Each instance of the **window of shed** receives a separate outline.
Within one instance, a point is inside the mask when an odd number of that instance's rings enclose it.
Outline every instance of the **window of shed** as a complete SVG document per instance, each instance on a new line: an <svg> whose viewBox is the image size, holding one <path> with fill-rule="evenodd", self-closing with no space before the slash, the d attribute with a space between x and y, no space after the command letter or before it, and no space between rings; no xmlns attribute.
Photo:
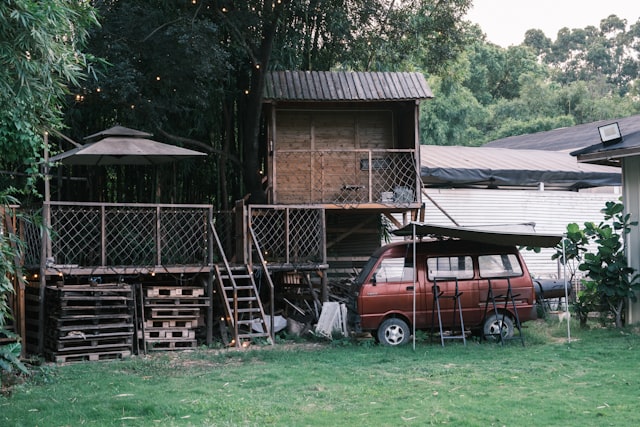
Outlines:
<svg viewBox="0 0 640 427"><path fill-rule="evenodd" d="M467 279L472 279L474 275L472 258L469 256L452 256L450 257L429 257L427 260L427 268L429 280L448 278Z"/></svg>
<svg viewBox="0 0 640 427"><path fill-rule="evenodd" d="M387 158L375 158L371 159L371 166L369 163L369 158L365 159L360 159L360 170L366 171L371 170L383 170L391 168L391 159Z"/></svg>

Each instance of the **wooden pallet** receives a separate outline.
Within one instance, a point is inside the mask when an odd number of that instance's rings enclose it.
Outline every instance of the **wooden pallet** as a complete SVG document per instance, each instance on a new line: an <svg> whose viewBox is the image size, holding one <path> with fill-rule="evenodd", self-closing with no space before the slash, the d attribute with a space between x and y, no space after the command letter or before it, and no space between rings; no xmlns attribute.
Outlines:
<svg viewBox="0 0 640 427"><path fill-rule="evenodd" d="M144 334L140 333L143 331L139 331L139 335L143 335L145 339L181 339L190 340L195 339L195 330L191 329L181 328L172 329L158 328L152 329L145 329Z"/></svg>
<svg viewBox="0 0 640 427"><path fill-rule="evenodd" d="M46 352L45 354L47 358L57 363L65 363L87 361L98 361L105 360L120 359L128 357L132 354L130 350L112 350L114 351L92 352L82 353L64 354L53 352Z"/></svg>
<svg viewBox="0 0 640 427"><path fill-rule="evenodd" d="M47 329L45 333L45 354L59 362L87 360L102 360L108 358L119 358L131 355L133 349L134 331L134 297L133 288L129 285L119 283L93 286L89 285L64 285L47 288Z"/></svg>
<svg viewBox="0 0 640 427"><path fill-rule="evenodd" d="M198 319L191 319L185 320L181 319L177 320L159 319L152 319L144 321L144 325L145 329L150 328L196 328L198 325Z"/></svg>
<svg viewBox="0 0 640 427"><path fill-rule="evenodd" d="M149 350L155 351L166 350L176 350L193 349L197 348L197 340L187 340L179 339L175 340L165 339L147 339L146 342Z"/></svg>
<svg viewBox="0 0 640 427"><path fill-rule="evenodd" d="M179 297L185 296L186 297L204 297L204 288L198 287L190 287L168 286L153 286L151 287L144 287L146 297L166 297L164 296L174 297L178 296Z"/></svg>
<svg viewBox="0 0 640 427"><path fill-rule="evenodd" d="M200 308L180 308L168 306L169 307L157 308L153 307L149 309L151 319L172 320L186 320L197 319L200 314Z"/></svg>
<svg viewBox="0 0 640 427"><path fill-rule="evenodd" d="M186 307L208 307L209 303L208 299L202 298L196 298L174 297L153 297L155 298L150 298L145 301L145 307L163 307L167 306Z"/></svg>

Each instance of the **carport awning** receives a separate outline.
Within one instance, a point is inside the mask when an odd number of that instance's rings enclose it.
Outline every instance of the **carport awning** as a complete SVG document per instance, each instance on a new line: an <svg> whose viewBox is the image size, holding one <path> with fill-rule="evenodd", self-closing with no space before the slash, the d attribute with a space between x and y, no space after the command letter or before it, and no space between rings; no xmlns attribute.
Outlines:
<svg viewBox="0 0 640 427"><path fill-rule="evenodd" d="M433 146L421 145L421 178L424 185L430 187L467 187L471 186L492 187L536 187L541 183L550 188L574 190L584 188L621 185L621 169L616 167L580 163L568 153L536 150L520 150L501 148L449 146Z"/></svg>
<svg viewBox="0 0 640 427"><path fill-rule="evenodd" d="M536 247L556 247L561 241L562 235L501 231L476 229L472 228L446 226L412 222L400 229L393 231L393 233L399 236L413 236L415 227L415 235L420 237L425 236L451 237L478 242L500 245L510 245Z"/></svg>

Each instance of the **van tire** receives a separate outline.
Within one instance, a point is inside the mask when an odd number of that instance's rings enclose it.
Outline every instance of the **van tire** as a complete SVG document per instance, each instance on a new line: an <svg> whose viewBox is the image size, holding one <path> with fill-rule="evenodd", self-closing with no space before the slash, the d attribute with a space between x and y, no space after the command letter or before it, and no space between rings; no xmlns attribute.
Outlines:
<svg viewBox="0 0 640 427"><path fill-rule="evenodd" d="M514 333L514 327L512 319L507 315L497 314L490 314L485 320L483 324L483 335L485 339L497 341L501 338L497 335L502 332L502 339L509 339L513 337Z"/></svg>
<svg viewBox="0 0 640 427"><path fill-rule="evenodd" d="M388 318L382 323L378 329L377 334L378 341L383 345L388 346L399 346L408 343L410 336L410 331L406 322L398 318Z"/></svg>

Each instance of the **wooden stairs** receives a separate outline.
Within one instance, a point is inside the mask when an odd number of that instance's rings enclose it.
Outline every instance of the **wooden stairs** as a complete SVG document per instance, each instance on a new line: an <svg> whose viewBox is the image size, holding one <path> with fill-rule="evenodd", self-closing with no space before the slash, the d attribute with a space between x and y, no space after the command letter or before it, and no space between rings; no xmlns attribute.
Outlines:
<svg viewBox="0 0 640 427"><path fill-rule="evenodd" d="M265 313L256 282L253 267L249 264L231 266L225 254L218 235L212 222L211 226L223 264L213 264L214 279L224 307L226 324L233 335L232 346L241 347L252 340L264 338L273 346L274 342L269 322ZM273 296L273 284L265 267L262 271L266 276ZM251 233L254 239L256 245L255 236Z"/></svg>

